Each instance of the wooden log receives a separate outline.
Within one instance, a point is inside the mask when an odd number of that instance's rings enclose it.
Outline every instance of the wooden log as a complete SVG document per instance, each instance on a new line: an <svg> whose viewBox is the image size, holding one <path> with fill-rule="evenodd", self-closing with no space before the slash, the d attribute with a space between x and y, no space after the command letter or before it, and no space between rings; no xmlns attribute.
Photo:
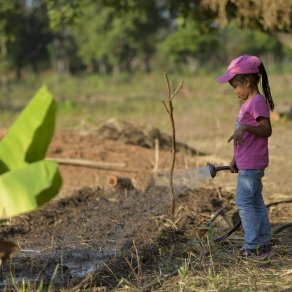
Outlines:
<svg viewBox="0 0 292 292"><path fill-rule="evenodd" d="M115 188L122 189L130 189L128 190L134 189L134 187L130 178L126 177L115 176L113 175L108 177L108 184L111 186Z"/></svg>
<svg viewBox="0 0 292 292"><path fill-rule="evenodd" d="M60 158L46 158L46 160L53 160L60 164L64 164L68 165L79 166L89 167L101 169L110 170L116 170L130 172L136 172L136 170L127 169L124 167L128 166L124 163L113 163L101 161L93 161L80 159Z"/></svg>

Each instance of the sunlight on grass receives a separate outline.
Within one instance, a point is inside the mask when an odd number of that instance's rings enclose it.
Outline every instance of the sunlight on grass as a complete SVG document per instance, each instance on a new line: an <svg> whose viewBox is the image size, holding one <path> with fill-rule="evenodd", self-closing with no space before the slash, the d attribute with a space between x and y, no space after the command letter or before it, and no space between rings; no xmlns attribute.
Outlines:
<svg viewBox="0 0 292 292"><path fill-rule="evenodd" d="M143 121L148 121L152 119L159 124L161 120L161 115L165 115L165 110L161 102L167 93L163 72L157 72L149 75L141 74L132 75L126 74L114 76L100 76L96 75L86 76L59 76L51 74L44 74L38 77L30 75L24 80L10 83L7 89L1 88L0 95L0 108L2 115L2 126L7 127L16 115L24 106L33 92L45 83L52 92L58 102L58 117L60 126L70 126L69 118L73 119L75 124L87 120L93 123L102 121L112 117L119 117ZM172 88L183 79L185 85L178 95L174 103L176 116L193 115L194 112L198 113L202 110L206 110L220 116L224 119L227 115L222 113L236 110L237 102L232 89L228 84L223 85L215 83L216 76L212 74L201 76L180 76L168 74ZM276 106L279 105L292 104L292 74L285 75L272 75L270 79L271 87Z"/></svg>

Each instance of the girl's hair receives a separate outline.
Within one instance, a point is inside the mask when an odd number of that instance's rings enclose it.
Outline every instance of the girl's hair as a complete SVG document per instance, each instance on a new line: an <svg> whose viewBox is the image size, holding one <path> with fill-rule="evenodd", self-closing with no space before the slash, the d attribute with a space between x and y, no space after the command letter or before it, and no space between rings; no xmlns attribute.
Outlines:
<svg viewBox="0 0 292 292"><path fill-rule="evenodd" d="M259 70L261 74L262 78L262 89L264 93L265 98L268 104L269 104L270 110L273 110L274 108L274 104L270 90L270 88L267 74L264 66L262 62L259 67Z"/></svg>
<svg viewBox="0 0 292 292"><path fill-rule="evenodd" d="M274 108L274 104L270 89L267 73L263 64L262 62L259 67L259 71L261 75L262 79L261 85L264 95L265 99L269 106L270 110L273 110ZM260 80L260 78L259 74L255 73L251 73L253 74L239 74L235 76L232 80L242 82L246 79L249 79L250 81L253 86L257 86Z"/></svg>

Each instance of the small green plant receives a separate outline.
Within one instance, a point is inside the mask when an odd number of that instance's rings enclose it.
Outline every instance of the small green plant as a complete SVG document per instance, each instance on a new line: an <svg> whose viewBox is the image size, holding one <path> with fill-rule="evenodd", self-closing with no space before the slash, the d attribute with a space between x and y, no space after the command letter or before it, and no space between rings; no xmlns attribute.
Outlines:
<svg viewBox="0 0 292 292"><path fill-rule="evenodd" d="M46 153L54 132L55 124L55 100L44 85L36 94L11 127L0 143L0 219L11 217L22 213L31 211L44 204L56 195L61 187L62 181L56 162L44 160Z"/></svg>
<svg viewBox="0 0 292 292"><path fill-rule="evenodd" d="M178 273L181 278L183 279L187 278L187 277L189 274L189 263L186 259L184 263L178 270Z"/></svg>
<svg viewBox="0 0 292 292"><path fill-rule="evenodd" d="M19 214L32 211L44 204L57 195L62 184L62 180L56 161L46 161L45 156L54 132L55 124L56 108L54 99L44 85L36 94L25 108L0 142L0 220L15 216ZM6 260L9 256L17 247L13 242L5 241L0 241L0 264Z"/></svg>
<svg viewBox="0 0 292 292"><path fill-rule="evenodd" d="M28 280L22 279L22 280L18 282L15 276L12 272L10 272L10 276L11 286L13 287L13 291L20 292L27 292L31 291L42 292L48 292L55 291L54 286L54 282L57 275L57 273L59 269L59 265L56 265L55 269L48 285L46 287L44 284L43 279L38 282L34 282L32 283Z"/></svg>

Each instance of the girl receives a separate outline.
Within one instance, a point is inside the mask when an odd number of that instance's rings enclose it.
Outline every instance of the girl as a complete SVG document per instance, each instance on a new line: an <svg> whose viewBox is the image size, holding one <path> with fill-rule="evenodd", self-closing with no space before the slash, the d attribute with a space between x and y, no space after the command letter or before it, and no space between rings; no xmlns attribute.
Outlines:
<svg viewBox="0 0 292 292"><path fill-rule="evenodd" d="M241 106L236 123L234 134L229 138L228 142L234 139L234 156L230 164L231 172L238 172L238 176L236 196L236 205L238 209L244 232L244 244L239 253L241 256L259 259L263 259L272 255L271 230L267 212L262 195L262 178L264 175L264 171L269 162L268 147L268 137L272 135L272 130L270 120L270 110L274 110L274 105L270 90L267 74L264 66L262 62L258 57L244 55L233 60L228 67L224 75L216 79L220 83L228 82L233 88L236 95L241 102ZM260 93L258 87L261 78L264 97Z"/></svg>

